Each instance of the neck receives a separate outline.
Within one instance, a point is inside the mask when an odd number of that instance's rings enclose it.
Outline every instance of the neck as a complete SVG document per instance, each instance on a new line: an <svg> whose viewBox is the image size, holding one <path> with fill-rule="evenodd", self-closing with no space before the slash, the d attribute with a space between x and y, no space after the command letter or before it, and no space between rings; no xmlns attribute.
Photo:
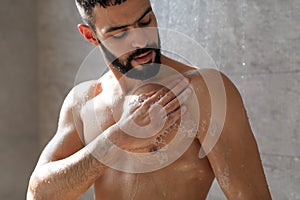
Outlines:
<svg viewBox="0 0 300 200"><path fill-rule="evenodd" d="M143 80L133 79L126 76L120 72L111 64L109 67L111 71L115 77L119 84L123 93L126 94L137 86L143 83ZM172 67L174 61L167 57L161 54L161 64L167 66ZM167 75L164 73L162 73L160 72L161 76L163 74ZM159 78L163 78L161 77L156 77ZM164 71L163 68L162 71Z"/></svg>
<svg viewBox="0 0 300 200"><path fill-rule="evenodd" d="M128 93L129 91L133 89L138 85L142 83L142 81L140 80L130 78L126 76L117 70L114 66L111 65L109 66L110 70L118 82L121 89L124 94Z"/></svg>

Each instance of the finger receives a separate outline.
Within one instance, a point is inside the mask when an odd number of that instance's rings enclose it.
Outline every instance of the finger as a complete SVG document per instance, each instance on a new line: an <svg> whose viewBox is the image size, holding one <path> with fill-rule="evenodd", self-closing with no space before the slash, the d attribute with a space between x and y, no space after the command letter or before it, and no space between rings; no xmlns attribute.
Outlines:
<svg viewBox="0 0 300 200"><path fill-rule="evenodd" d="M148 101L148 100L144 102L140 105L142 106L137 107L132 114L136 117L138 117L142 118L147 117L150 113L151 109L153 112L153 109L157 107L154 106L154 102L153 104L152 101ZM158 112L156 108L155 110L156 111L152 113L156 113Z"/></svg>
<svg viewBox="0 0 300 200"><path fill-rule="evenodd" d="M190 87L187 88L175 98L166 105L163 107L165 114L169 114L173 112L179 108L179 107L183 105L183 103L187 100L190 95L191 95L192 91ZM161 114L163 114L162 111Z"/></svg>
<svg viewBox="0 0 300 200"><path fill-rule="evenodd" d="M163 106L164 106L174 99L175 98L181 93L188 87L189 83L188 79L184 79L182 80L177 84L175 84L177 85L170 90L172 91L167 92L157 103Z"/></svg>
<svg viewBox="0 0 300 200"><path fill-rule="evenodd" d="M133 99L134 100L131 100L128 106L129 106L129 113L131 114L136 111L139 107L141 107L143 102L147 99L149 98L157 92L155 91L150 92L145 94L143 94L136 96L134 94Z"/></svg>
<svg viewBox="0 0 300 200"><path fill-rule="evenodd" d="M131 115L132 114L140 107L141 107L141 105L139 97L135 96L133 96L133 98L129 100L125 100L124 104L125 103L126 104L125 109L127 109Z"/></svg>
<svg viewBox="0 0 300 200"><path fill-rule="evenodd" d="M149 116L149 109L147 109L144 107L140 107L138 108L132 113L132 117L135 119L137 119L141 120Z"/></svg>
<svg viewBox="0 0 300 200"><path fill-rule="evenodd" d="M146 98L150 98L152 96L157 92L155 91L154 91L141 95L144 96Z"/></svg>
<svg viewBox="0 0 300 200"><path fill-rule="evenodd" d="M176 94L177 95L188 86L189 82L188 79L184 78L185 79L176 79L176 80L169 83L167 87L164 87L154 94L151 93L152 96L149 95L150 97L143 100L141 107L140 107L134 110L136 111L138 109L140 113L144 113L147 114L149 110L150 106L157 102L159 102L159 104L163 106L167 104L170 101L175 98ZM173 88L171 90L171 92L169 88ZM144 97L144 95L141 96Z"/></svg>
<svg viewBox="0 0 300 200"><path fill-rule="evenodd" d="M158 91L151 92L147 94L143 94L139 96L139 112L144 113L148 113L150 106L159 100L163 95L164 94L168 92L168 90L167 88L163 88ZM174 84L176 84L175 82ZM137 110L136 108L135 110Z"/></svg>
<svg viewBox="0 0 300 200"><path fill-rule="evenodd" d="M159 100L166 94L170 91L170 88L174 88L175 86L181 82L181 79L177 79L173 81L170 81L167 85L156 92L152 97L147 100L146 104L150 104L150 105L155 102Z"/></svg>
<svg viewBox="0 0 300 200"><path fill-rule="evenodd" d="M181 116L185 114L187 112L187 108L184 104L181 108L179 108L170 114L166 116L166 120L164 129L166 129L172 126L175 122L179 120Z"/></svg>

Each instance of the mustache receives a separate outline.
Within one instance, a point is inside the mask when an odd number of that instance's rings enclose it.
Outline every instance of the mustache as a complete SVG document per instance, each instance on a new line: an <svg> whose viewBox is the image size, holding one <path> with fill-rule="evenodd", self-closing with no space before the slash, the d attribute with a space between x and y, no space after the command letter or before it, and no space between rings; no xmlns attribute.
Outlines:
<svg viewBox="0 0 300 200"><path fill-rule="evenodd" d="M128 62L131 62L134 58L139 56L143 54L151 51L154 51L160 48L159 47L157 44L151 44L153 45L148 45L144 48L138 49L133 52L128 58L128 60L127 58Z"/></svg>

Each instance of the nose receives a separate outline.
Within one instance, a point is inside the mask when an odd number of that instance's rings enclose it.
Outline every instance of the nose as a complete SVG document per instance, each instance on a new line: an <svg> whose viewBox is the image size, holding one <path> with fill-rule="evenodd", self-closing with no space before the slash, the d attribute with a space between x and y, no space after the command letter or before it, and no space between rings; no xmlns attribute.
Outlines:
<svg viewBox="0 0 300 200"><path fill-rule="evenodd" d="M142 28L138 28L138 29L131 30L132 32L131 44L134 49L146 48L144 47L146 47L148 43L148 39L147 36Z"/></svg>

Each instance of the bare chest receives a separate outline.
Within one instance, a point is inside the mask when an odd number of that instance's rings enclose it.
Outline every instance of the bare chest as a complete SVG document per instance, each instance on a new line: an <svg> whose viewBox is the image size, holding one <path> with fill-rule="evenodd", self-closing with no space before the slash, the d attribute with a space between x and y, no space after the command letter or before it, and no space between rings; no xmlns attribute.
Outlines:
<svg viewBox="0 0 300 200"><path fill-rule="evenodd" d="M104 175L94 183L96 199L108 199L112 200L117 199L161 199L189 199L194 200L205 199L206 196L209 190L214 177L207 158L199 159L198 155L200 147L199 143L195 140L186 151L179 159L162 169L147 173L127 173L111 169L107 169Z"/></svg>
<svg viewBox="0 0 300 200"><path fill-rule="evenodd" d="M116 120L117 116L116 112L119 108L122 109L121 99L116 96L114 97L112 92L106 91L92 99L87 102L81 111L81 115L83 126L83 130L84 140L85 144L88 144L104 131L112 125L116 123L117 119Z"/></svg>
<svg viewBox="0 0 300 200"><path fill-rule="evenodd" d="M213 180L214 176L207 158L199 158L200 145L193 135L190 137L184 145L185 148L179 150L177 147L182 146L182 142L186 135L188 135L193 126L186 122L190 120L182 120L184 128L182 134L178 134L178 128L169 131L166 142L177 141L173 144L172 155L179 153L180 156L178 156L164 167L147 173L128 173L109 168L105 172L94 184L96 199L108 200L121 199L141 199L145 200L150 199L189 199L194 200L205 199ZM88 101L82 110L82 117L85 143L88 144L109 127L115 123L122 113L124 100L119 95L106 90L92 100ZM179 136L184 136L176 140L176 131ZM194 107L190 106L188 109L192 111ZM189 105L195 105L191 101ZM128 161L128 165L133 164Z"/></svg>

